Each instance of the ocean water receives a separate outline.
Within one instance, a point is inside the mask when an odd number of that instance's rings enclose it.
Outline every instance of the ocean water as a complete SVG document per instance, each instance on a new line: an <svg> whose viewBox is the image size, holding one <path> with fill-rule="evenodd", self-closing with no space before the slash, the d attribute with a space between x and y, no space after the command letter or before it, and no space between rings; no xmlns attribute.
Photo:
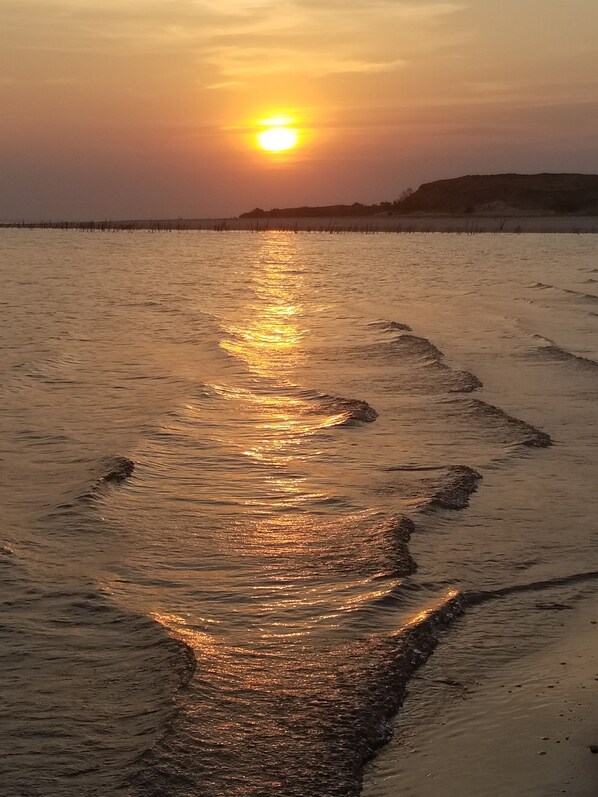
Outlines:
<svg viewBox="0 0 598 797"><path fill-rule="evenodd" d="M0 233L0 509L0 684L0 794L48 797L204 797L351 797L361 792L365 766L390 738L412 678L439 645L450 648L457 627L470 641L450 651L462 667L478 674L537 645L567 621L562 609L595 594L598 583L596 467L598 371L598 238L578 235L309 234L277 232L89 233L3 229ZM443 693L419 687L420 701L442 701ZM374 772L367 788L377 794Z"/></svg>

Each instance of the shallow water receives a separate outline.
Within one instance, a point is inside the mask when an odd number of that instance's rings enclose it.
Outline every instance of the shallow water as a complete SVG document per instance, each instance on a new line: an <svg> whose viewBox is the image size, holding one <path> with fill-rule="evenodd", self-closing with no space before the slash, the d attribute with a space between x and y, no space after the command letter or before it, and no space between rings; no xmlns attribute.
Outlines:
<svg viewBox="0 0 598 797"><path fill-rule="evenodd" d="M357 795L365 763L387 739L410 677L465 614L482 649L514 656L534 643L551 602L576 600L594 589L594 577L566 579L598 571L594 456L598 383L597 244L593 236L336 235L279 233L94 233L4 230L0 236L3 288L0 300L0 498L2 509L0 672L7 693L0 708L0 788L6 795ZM541 587L532 593L510 589L531 584Z"/></svg>

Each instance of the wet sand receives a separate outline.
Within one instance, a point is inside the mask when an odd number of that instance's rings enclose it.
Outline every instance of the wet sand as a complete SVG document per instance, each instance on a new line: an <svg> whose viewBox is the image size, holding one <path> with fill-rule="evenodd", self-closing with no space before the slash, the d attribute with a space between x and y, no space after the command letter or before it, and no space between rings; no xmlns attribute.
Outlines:
<svg viewBox="0 0 598 797"><path fill-rule="evenodd" d="M540 650L506 664L478 683L459 684L447 680L445 688L454 692L454 700L431 721L396 738L366 779L364 797L433 797L442 793L444 797L505 797L553 797L564 794L574 797L594 797L598 781L598 636L598 610L591 599L572 613L567 611L567 624L563 623L563 634Z"/></svg>

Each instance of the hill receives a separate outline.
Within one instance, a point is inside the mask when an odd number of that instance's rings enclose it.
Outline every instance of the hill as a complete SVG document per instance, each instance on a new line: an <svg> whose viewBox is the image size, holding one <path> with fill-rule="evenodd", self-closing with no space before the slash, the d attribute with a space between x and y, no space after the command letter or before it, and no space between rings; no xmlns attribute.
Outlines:
<svg viewBox="0 0 598 797"><path fill-rule="evenodd" d="M572 214L595 215L598 211L598 176L577 174L545 174L534 175L511 174L467 176L424 184L414 193L399 202L398 212L402 213L485 214L495 212L499 214L512 211L527 213L567 215Z"/></svg>
<svg viewBox="0 0 598 797"><path fill-rule="evenodd" d="M286 218L350 216L363 216L379 214L402 215L518 215L598 215L598 175L556 174L543 173L534 175L516 174L482 175L472 175L422 184L415 192L405 192L399 200L372 205L359 204L275 209L268 211L258 209L242 214L241 218Z"/></svg>

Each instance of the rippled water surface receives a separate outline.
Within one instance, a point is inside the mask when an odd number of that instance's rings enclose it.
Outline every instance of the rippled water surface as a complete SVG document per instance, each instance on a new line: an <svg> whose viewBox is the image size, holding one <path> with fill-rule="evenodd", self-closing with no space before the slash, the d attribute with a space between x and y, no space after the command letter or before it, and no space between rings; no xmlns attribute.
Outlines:
<svg viewBox="0 0 598 797"><path fill-rule="evenodd" d="M594 236L337 235L278 233L95 233L1 230L0 377L1 626L0 790L3 795L113 795L337 797L360 794L364 765L387 739L411 676L470 610L478 651L504 650L506 639L540 640L546 613L555 601L573 601L595 589L596 553L596 399L598 388L598 245Z"/></svg>

